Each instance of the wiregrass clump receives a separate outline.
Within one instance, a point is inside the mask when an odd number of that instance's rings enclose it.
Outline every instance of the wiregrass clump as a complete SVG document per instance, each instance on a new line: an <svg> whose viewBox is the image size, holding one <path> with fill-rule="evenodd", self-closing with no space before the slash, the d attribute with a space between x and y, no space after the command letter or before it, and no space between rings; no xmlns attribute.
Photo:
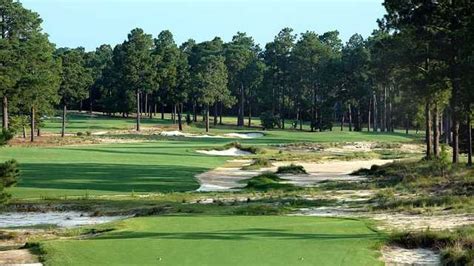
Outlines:
<svg viewBox="0 0 474 266"><path fill-rule="evenodd" d="M261 168L270 167L272 166L272 164L270 160L265 158L256 158L250 165L246 165L241 168L243 170L257 170Z"/></svg>
<svg viewBox="0 0 474 266"><path fill-rule="evenodd" d="M299 165L291 164L287 166L279 166L276 173L279 174L307 174L307 173L303 166Z"/></svg>
<svg viewBox="0 0 474 266"><path fill-rule="evenodd" d="M279 177L276 174L268 172L256 176L246 180L244 181L248 184L245 187L245 189L261 190L282 189L295 189L294 185L286 183L280 183L285 180Z"/></svg>

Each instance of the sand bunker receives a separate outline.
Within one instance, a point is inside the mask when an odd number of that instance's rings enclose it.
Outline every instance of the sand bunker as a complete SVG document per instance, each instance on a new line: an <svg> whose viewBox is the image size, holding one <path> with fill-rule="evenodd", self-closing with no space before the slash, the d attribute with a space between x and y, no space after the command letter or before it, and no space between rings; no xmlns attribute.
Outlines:
<svg viewBox="0 0 474 266"><path fill-rule="evenodd" d="M73 227L77 226L98 224L105 223L125 218L122 216L101 216L95 217L79 212L48 212L44 213L30 212L10 212L0 214L0 228L23 227L28 227L40 225L53 225L61 227Z"/></svg>
<svg viewBox="0 0 474 266"><path fill-rule="evenodd" d="M232 138L239 138L246 139L259 138L264 136L264 134L262 133L227 133L229 134L224 134L224 136Z"/></svg>
<svg viewBox="0 0 474 266"><path fill-rule="evenodd" d="M383 260L387 266L411 265L430 266L434 266L441 265L440 260L440 255L432 250L426 249L407 249L394 246L389 247L384 247L382 250L382 254Z"/></svg>
<svg viewBox="0 0 474 266"><path fill-rule="evenodd" d="M288 182L299 186L312 186L320 182L329 180L338 181L360 181L364 178L350 175L352 172L361 168L370 168L373 164L380 165L391 162L393 160L369 160L365 161L361 160L353 161L331 161L320 163L296 162L275 162L273 167L266 168L262 168L258 170L241 170L242 166L251 163L251 160L242 160L240 161L230 161L232 166L219 167L210 171L200 174L196 176L201 184L199 191L220 191L243 187L245 184L238 183L239 181L250 178L266 171L276 171L279 166L288 165L292 163L302 165L306 170L308 174L294 175L279 175L288 180ZM237 152L236 150L231 151L227 150L227 152L223 151L206 151L206 154L216 155L229 154ZM211 189L216 186L219 189Z"/></svg>
<svg viewBox="0 0 474 266"><path fill-rule="evenodd" d="M224 150L196 150L196 152L208 155L225 156L241 156L248 155L252 154L252 153L238 149L234 147Z"/></svg>

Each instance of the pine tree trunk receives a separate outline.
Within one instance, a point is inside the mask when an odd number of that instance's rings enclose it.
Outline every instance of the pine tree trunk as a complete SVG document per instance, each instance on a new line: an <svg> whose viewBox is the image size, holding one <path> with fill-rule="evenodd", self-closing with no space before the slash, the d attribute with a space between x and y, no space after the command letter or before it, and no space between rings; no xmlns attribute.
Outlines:
<svg viewBox="0 0 474 266"><path fill-rule="evenodd" d="M238 126L240 127L244 126L244 109L245 105L244 100L244 88L242 83L241 82L240 91L240 98L238 114Z"/></svg>
<svg viewBox="0 0 474 266"><path fill-rule="evenodd" d="M148 93L145 93L145 97L144 108L144 112L145 118L148 114Z"/></svg>
<svg viewBox="0 0 474 266"><path fill-rule="evenodd" d="M371 130L371 111L372 103L371 101L373 100L369 99L368 111L367 120L367 131L370 132Z"/></svg>
<svg viewBox="0 0 474 266"><path fill-rule="evenodd" d="M177 109L176 104L173 104L173 112L172 114L173 124L176 124L176 117Z"/></svg>
<svg viewBox="0 0 474 266"><path fill-rule="evenodd" d="M450 141L450 137L451 133L450 129L450 125L449 121L450 117L448 112L446 109L444 117L444 130L445 144L449 145Z"/></svg>
<svg viewBox="0 0 474 266"><path fill-rule="evenodd" d="M432 155L432 149L431 151L432 145L432 133L431 129L432 121L431 115L430 104L428 103L426 103L425 108L425 120L426 132L425 136L426 148L426 157L427 159L431 159Z"/></svg>
<svg viewBox="0 0 474 266"><path fill-rule="evenodd" d="M209 104L207 104L205 112L205 122L206 132L209 132L209 111L210 107Z"/></svg>
<svg viewBox="0 0 474 266"><path fill-rule="evenodd" d="M373 131L376 132L378 131L377 118L377 107L376 94L374 91L373 98Z"/></svg>
<svg viewBox="0 0 474 266"><path fill-rule="evenodd" d="M438 105L436 102L434 106L433 121L433 153L435 158L439 158L439 135L440 137L439 128L439 116Z"/></svg>
<svg viewBox="0 0 474 266"><path fill-rule="evenodd" d="M349 131L352 131L353 127L352 129L352 106L353 105L349 104L348 112L349 124Z"/></svg>
<svg viewBox="0 0 474 266"><path fill-rule="evenodd" d="M23 139L26 139L26 126L23 126L22 129Z"/></svg>
<svg viewBox="0 0 474 266"><path fill-rule="evenodd" d="M8 100L7 96L3 96L2 109L2 116L3 114L2 125L3 129L8 129L9 127L9 122L8 105Z"/></svg>
<svg viewBox="0 0 474 266"><path fill-rule="evenodd" d="M178 121L178 127L179 131L182 131L183 130L182 125L182 105L178 105L177 111Z"/></svg>
<svg viewBox="0 0 474 266"><path fill-rule="evenodd" d="M250 128L252 125L252 107L250 103L248 103L248 127Z"/></svg>
<svg viewBox="0 0 474 266"><path fill-rule="evenodd" d="M63 109L62 122L61 137L64 137L65 135L65 126L67 115L67 107L65 103L63 106Z"/></svg>
<svg viewBox="0 0 474 266"><path fill-rule="evenodd" d="M136 93L137 108L136 113L136 131L140 131L140 120L141 116L140 99L140 93L138 90Z"/></svg>
<svg viewBox="0 0 474 266"><path fill-rule="evenodd" d="M472 126L471 115L470 110L468 110L467 117L467 128L468 154L468 162L467 164L468 166L472 166L473 165L472 160L472 154L473 150L472 143Z"/></svg>
<svg viewBox="0 0 474 266"><path fill-rule="evenodd" d="M384 87L383 102L383 130L381 131L386 132L387 130L387 89L388 88Z"/></svg>
<svg viewBox="0 0 474 266"><path fill-rule="evenodd" d="M453 152L452 163L459 163L459 122L458 120L453 118L453 123L452 142Z"/></svg>
<svg viewBox="0 0 474 266"><path fill-rule="evenodd" d="M214 105L214 109L213 116L214 114L213 122L214 126L217 126L218 118L218 105L217 101Z"/></svg>
<svg viewBox="0 0 474 266"><path fill-rule="evenodd" d="M165 105L162 103L160 107L161 107L161 120L164 120L165 119L164 115L165 109Z"/></svg>
<svg viewBox="0 0 474 266"><path fill-rule="evenodd" d="M37 130L37 137L40 137L41 135L41 131L39 127L38 126L36 132Z"/></svg>
<svg viewBox="0 0 474 266"><path fill-rule="evenodd" d="M197 117L196 106L196 102L193 102L192 110L193 112L193 122L197 122Z"/></svg>
<svg viewBox="0 0 474 266"><path fill-rule="evenodd" d="M405 132L407 136L409 133L409 117L407 113L405 116Z"/></svg>
<svg viewBox="0 0 474 266"><path fill-rule="evenodd" d="M223 112L223 106L222 102L218 105L220 105L219 108L220 109L219 112L219 124L222 125L223 125L223 118L222 120Z"/></svg>
<svg viewBox="0 0 474 266"><path fill-rule="evenodd" d="M345 118L345 112L342 112L341 115L341 120L340 131L343 131L344 130Z"/></svg>
<svg viewBox="0 0 474 266"><path fill-rule="evenodd" d="M34 142L35 136L35 109L33 105L31 108L30 120L31 118L30 125L30 141L33 142Z"/></svg>

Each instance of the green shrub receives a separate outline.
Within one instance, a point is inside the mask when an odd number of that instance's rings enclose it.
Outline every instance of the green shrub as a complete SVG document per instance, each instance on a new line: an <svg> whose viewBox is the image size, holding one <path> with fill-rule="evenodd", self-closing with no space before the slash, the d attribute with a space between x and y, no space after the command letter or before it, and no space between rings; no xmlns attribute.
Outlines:
<svg viewBox="0 0 474 266"><path fill-rule="evenodd" d="M275 115L271 112L263 112L260 116L261 124L264 129L272 129L276 127L280 128L280 117L276 115Z"/></svg>
<svg viewBox="0 0 474 266"><path fill-rule="evenodd" d="M307 174L307 173L303 166L299 165L291 164L287 166L282 166L278 167L277 172L279 174Z"/></svg>
<svg viewBox="0 0 474 266"><path fill-rule="evenodd" d="M4 192L4 188L7 188L15 185L17 182L19 178L20 174L20 172L17 161L12 159L1 164L0 165L0 200L0 204L4 204L5 203L9 200L11 196L8 193Z"/></svg>
<svg viewBox="0 0 474 266"><path fill-rule="evenodd" d="M77 132L76 135L80 137L84 135L84 133L82 132Z"/></svg>
<svg viewBox="0 0 474 266"><path fill-rule="evenodd" d="M0 133L0 146L2 146L8 144L8 140L9 141L14 138L15 132L12 130L6 129L2 129L2 131Z"/></svg>
<svg viewBox="0 0 474 266"><path fill-rule="evenodd" d="M272 164L269 159L263 158L258 158L254 160L250 165L244 166L240 169L245 170L256 170L265 167L271 167L272 165Z"/></svg>

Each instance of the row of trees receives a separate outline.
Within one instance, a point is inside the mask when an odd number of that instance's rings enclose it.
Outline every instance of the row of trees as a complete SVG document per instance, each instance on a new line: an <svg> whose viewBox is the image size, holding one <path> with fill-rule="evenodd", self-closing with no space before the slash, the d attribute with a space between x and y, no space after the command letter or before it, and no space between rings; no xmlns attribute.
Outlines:
<svg viewBox="0 0 474 266"><path fill-rule="evenodd" d="M227 43L218 38L200 43L189 40L177 46L170 31L163 31L155 38L140 29L133 29L124 42L114 47L103 45L90 53L81 48L61 48L55 50L41 31L39 16L11 0L1 0L2 33L0 75L0 93L3 97L3 127L9 128L9 114L29 114L29 119L18 119L14 121L30 121L31 139L34 139L35 122L40 122L35 113L43 114L56 107L63 109L63 137L65 132L66 113L69 107L103 112L110 115L136 116L136 129L140 131L140 120L143 115L152 117L158 113L170 112L181 131L185 113L187 122L197 121L197 113L203 114L207 131L210 126L210 113L214 115L213 124L222 123L223 113L237 116L236 126L252 126L252 116L262 116L265 127L298 128L303 131L306 121L311 131L332 130L335 123L356 131L366 130L377 132L393 131L397 128L426 130L427 158L439 157L440 138L453 146L453 162L458 162L462 134L469 157L472 150L471 123L473 95L472 85L473 73L472 5L470 1L428 0L415 0L411 1L387 0L383 3L388 13L379 22L380 27L367 39L355 33L344 45L336 30L320 34L310 31L297 35L289 28L284 29L263 49L244 33L238 33Z"/></svg>

